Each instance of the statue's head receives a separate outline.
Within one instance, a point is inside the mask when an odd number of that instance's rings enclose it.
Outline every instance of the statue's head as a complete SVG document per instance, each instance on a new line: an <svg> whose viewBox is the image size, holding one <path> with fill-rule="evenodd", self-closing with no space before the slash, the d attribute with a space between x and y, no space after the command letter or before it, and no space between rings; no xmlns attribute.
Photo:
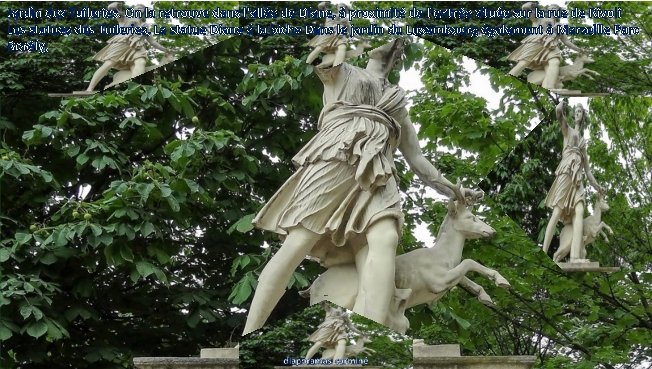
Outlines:
<svg viewBox="0 0 652 369"><path fill-rule="evenodd" d="M142 15L138 18L134 18L134 20L138 19L141 23L145 23L146 21L146 16L145 18L146 11L145 13L146 7L146 6L142 4L136 4L132 9L141 13Z"/></svg>
<svg viewBox="0 0 652 369"><path fill-rule="evenodd" d="M560 6L556 4L552 4L546 7L547 10L556 11L558 11L564 9ZM551 17L558 21L561 18L557 17Z"/></svg>
<svg viewBox="0 0 652 369"><path fill-rule="evenodd" d="M368 52L369 56L369 62L366 68L386 78L392 70L400 63L404 53L404 49L408 42L407 38L398 38Z"/></svg>
<svg viewBox="0 0 652 369"><path fill-rule="evenodd" d="M575 129L577 129L580 133L583 131L585 123L587 118L586 115L586 111L581 104L577 104L574 108L574 115Z"/></svg>

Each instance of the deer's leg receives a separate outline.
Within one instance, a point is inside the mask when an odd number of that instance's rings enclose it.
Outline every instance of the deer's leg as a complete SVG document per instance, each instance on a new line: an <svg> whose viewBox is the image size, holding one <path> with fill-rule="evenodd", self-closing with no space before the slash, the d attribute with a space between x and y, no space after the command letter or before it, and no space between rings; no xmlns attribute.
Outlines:
<svg viewBox="0 0 652 369"><path fill-rule="evenodd" d="M586 68L582 68L584 69L580 70L579 75L583 76L591 80L594 80L593 76L592 76L589 74L590 70Z"/></svg>
<svg viewBox="0 0 652 369"><path fill-rule="evenodd" d="M447 285L451 287L457 285L462 278L470 271L479 273L494 281L496 285L502 288L507 288L511 287L508 281L496 271L482 265L476 261L471 259L464 259L458 266L448 271L445 275L445 281Z"/></svg>
<svg viewBox="0 0 652 369"><path fill-rule="evenodd" d="M603 222L601 222L601 224L602 228L607 229L607 231L611 234L613 234L614 233L611 227L605 223Z"/></svg>
<svg viewBox="0 0 652 369"><path fill-rule="evenodd" d="M474 295L478 297L478 300L485 305L494 307L495 305L490 296L486 292L483 287L470 280L468 277L463 277L458 284L470 290Z"/></svg>
<svg viewBox="0 0 652 369"><path fill-rule="evenodd" d="M305 358L307 360L311 359L317 352L321 347L322 347L323 343L322 341L317 341L319 342L314 343L308 351Z"/></svg>
<svg viewBox="0 0 652 369"><path fill-rule="evenodd" d="M603 237L605 241L606 242L610 242L605 232L603 231L605 230L601 230L600 233Z"/></svg>

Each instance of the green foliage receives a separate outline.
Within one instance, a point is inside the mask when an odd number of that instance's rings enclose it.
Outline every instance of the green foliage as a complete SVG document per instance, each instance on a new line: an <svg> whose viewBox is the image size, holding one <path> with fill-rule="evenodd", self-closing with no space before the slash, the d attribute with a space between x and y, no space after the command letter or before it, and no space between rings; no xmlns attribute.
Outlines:
<svg viewBox="0 0 652 369"><path fill-rule="evenodd" d="M226 231L258 206L251 203L250 188L259 178L270 179L269 170L260 170L260 151L253 157L242 139L242 113L235 90L242 79L241 60L221 56L220 51L240 47L238 42L196 54L157 71L157 80L151 74L139 77L141 84L129 83L120 90L82 99L67 99L57 103L38 95L4 95L2 102L2 145L0 149L0 311L1 367L125 367L133 356L162 355L190 356L206 345L223 346L243 322L242 314L232 310L227 298L238 280L228 272L237 255L261 244L260 237ZM205 68L207 58L218 60L211 68ZM207 73L194 73L200 64Z"/></svg>
<svg viewBox="0 0 652 369"><path fill-rule="evenodd" d="M133 356L193 356L203 346L223 346L240 333L246 317L243 309L251 299L260 270L281 243L276 235L252 229L251 217L293 172L292 157L314 134L322 105L321 84L305 61L308 37L282 36L222 39L167 38L161 41L186 53L217 43L104 93L81 99L54 100L42 93L84 88L83 78L98 66L89 59L106 41L83 36L50 40L60 59L32 54L0 60L0 344L0 366L10 368L120 368L128 366ZM477 211L499 232L495 239L469 242L463 254L499 271L512 283L512 290L501 290L482 278L472 276L491 295L499 308L488 308L457 287L435 306L414 308L409 313L412 334L437 343L462 343L466 355L539 354L539 368L630 368L650 360L650 242L651 144L650 99L641 98L603 98L590 101L589 152L597 180L608 188L611 209L603 218L618 233L609 246L600 240L588 251L593 259L623 266L623 271L612 275L564 274L535 245L549 214L541 203L559 159L560 134L552 118L556 98L545 91L519 82L503 73L510 63L495 60L495 55L507 55L518 42L504 38L467 41L443 38L433 41L454 51L429 43L410 45L403 67L419 69L425 88L412 97L411 117L417 126L424 153L451 180L461 178L466 186L480 183L487 194L486 205ZM323 269L308 260L293 275L286 294L268 321L280 323L282 330L263 330L250 336L256 350L243 347L243 364L253 368L305 352L308 343L296 341L309 335L322 316L309 309L293 320L283 319L308 303L295 292L306 287ZM578 39L580 46L605 51L595 64L603 79L576 85L587 91L648 92L646 64L635 57L650 50L631 48L628 40ZM416 224L423 221L434 235L445 213L445 206L428 196L403 161L398 160L406 221L398 253L425 246L413 235ZM500 103L495 109L467 87L472 77L464 67L464 54L493 66L475 65L488 76ZM379 366L397 357L399 368L408 345L380 337L369 345L378 351ZM317 3L258 3L254 6L315 7ZM631 17L646 10L641 5L627 3ZM198 3L185 3L176 7L209 7ZM615 53L625 64L610 60Z"/></svg>

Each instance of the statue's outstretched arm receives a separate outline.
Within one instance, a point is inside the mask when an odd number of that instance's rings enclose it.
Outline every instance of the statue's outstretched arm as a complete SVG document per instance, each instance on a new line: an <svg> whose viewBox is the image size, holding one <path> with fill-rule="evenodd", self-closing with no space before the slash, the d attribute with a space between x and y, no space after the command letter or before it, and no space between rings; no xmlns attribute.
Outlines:
<svg viewBox="0 0 652 369"><path fill-rule="evenodd" d="M172 52L171 50L165 47L156 41L152 36L148 36L147 39L148 42L155 48L167 54L171 54Z"/></svg>
<svg viewBox="0 0 652 369"><path fill-rule="evenodd" d="M589 162L588 155L586 148L584 146L583 150L584 158L584 168L586 175L587 178L592 187L597 191L602 194L604 194L605 190L598 184L591 171Z"/></svg>
<svg viewBox="0 0 652 369"><path fill-rule="evenodd" d="M567 103L565 100L561 100L556 107L556 117L557 119L560 123L563 136L566 137L568 133L568 125L566 115Z"/></svg>
<svg viewBox="0 0 652 369"><path fill-rule="evenodd" d="M346 318L346 323L350 331L351 331L361 336L364 336L364 333L363 333L355 327L352 323L350 319Z"/></svg>
<svg viewBox="0 0 652 369"><path fill-rule="evenodd" d="M444 177L438 169L423 156L417 135L406 109L402 109L405 110L399 114L404 118L398 120L401 126L401 141L398 147L410 167L425 184L433 188L443 195L453 199L456 198L456 190L459 191L458 187ZM463 193L465 197L479 198L482 197L482 192L464 189Z"/></svg>
<svg viewBox="0 0 652 369"><path fill-rule="evenodd" d="M587 54L587 51L579 47L570 41L566 34L561 34L560 37L560 41L565 45L571 49L579 53L586 54Z"/></svg>

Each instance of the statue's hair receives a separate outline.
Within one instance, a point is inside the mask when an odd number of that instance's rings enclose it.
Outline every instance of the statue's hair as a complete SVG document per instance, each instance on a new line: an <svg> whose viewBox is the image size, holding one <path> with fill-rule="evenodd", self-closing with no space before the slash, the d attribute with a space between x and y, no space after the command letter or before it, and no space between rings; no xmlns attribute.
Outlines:
<svg viewBox="0 0 652 369"><path fill-rule="evenodd" d="M583 130L588 124L588 120L587 111L581 104L578 104L574 106L573 112L579 107L582 111L582 116L579 122L576 120L574 121L575 129L579 130ZM580 134L582 133L581 131Z"/></svg>

